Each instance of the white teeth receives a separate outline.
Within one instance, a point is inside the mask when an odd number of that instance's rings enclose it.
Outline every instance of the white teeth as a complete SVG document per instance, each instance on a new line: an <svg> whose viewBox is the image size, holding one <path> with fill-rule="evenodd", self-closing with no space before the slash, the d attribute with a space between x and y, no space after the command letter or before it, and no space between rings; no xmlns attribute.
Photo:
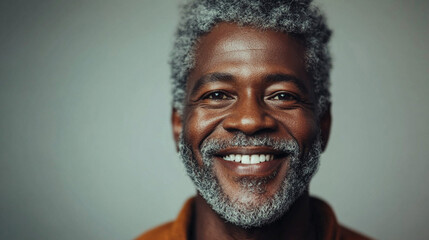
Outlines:
<svg viewBox="0 0 429 240"><path fill-rule="evenodd" d="M251 164L256 164L260 162L260 160L259 155L251 155L251 161L250 159Z"/></svg>
<svg viewBox="0 0 429 240"><path fill-rule="evenodd" d="M250 164L250 156L248 155L242 155L241 163L246 164Z"/></svg>
<svg viewBox="0 0 429 240"><path fill-rule="evenodd" d="M223 159L227 161L240 162L243 164L256 164L267 161L270 161L274 159L274 155L270 154L257 154L247 155L235 154L231 154L223 157Z"/></svg>

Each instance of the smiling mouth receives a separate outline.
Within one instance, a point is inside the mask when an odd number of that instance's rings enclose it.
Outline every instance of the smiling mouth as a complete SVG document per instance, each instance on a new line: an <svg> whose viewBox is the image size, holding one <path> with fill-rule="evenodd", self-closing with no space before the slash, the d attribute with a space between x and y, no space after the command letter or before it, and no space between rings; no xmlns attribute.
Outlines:
<svg viewBox="0 0 429 240"><path fill-rule="evenodd" d="M218 155L217 159L219 159L220 166L224 166L231 176L240 177L266 177L271 175L279 169L288 159L289 154L281 153L276 153L264 151L245 151L241 153L234 152L236 153L231 152Z"/></svg>
<svg viewBox="0 0 429 240"><path fill-rule="evenodd" d="M243 164L257 164L274 160L275 156L272 154L253 154L249 155L243 154L231 154L223 156L222 155L222 159L224 159L226 161L235 162Z"/></svg>

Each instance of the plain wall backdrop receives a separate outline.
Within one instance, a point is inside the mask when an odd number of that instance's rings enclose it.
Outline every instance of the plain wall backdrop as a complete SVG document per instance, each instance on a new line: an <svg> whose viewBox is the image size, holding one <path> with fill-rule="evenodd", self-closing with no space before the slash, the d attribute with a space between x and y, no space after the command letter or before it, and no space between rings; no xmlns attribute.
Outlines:
<svg viewBox="0 0 429 240"><path fill-rule="evenodd" d="M178 16L178 1L76 1L56 0L48 1L2 0L0 6L0 239L13 240L38 239L131 239L152 227L175 218L184 201L195 192L175 151L170 127L170 71L167 61ZM331 46L334 67L332 73L333 125L328 149L322 156L320 169L311 184L310 192L328 201L334 209L340 222L378 239L429 239L429 190L429 106L429 0L369 0L351 1L327 0L317 2L327 14L329 24L334 31Z"/></svg>

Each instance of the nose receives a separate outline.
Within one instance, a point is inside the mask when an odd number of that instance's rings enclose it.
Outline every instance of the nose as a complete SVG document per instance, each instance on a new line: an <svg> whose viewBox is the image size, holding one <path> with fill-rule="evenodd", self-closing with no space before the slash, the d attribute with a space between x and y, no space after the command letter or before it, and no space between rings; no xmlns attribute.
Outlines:
<svg viewBox="0 0 429 240"><path fill-rule="evenodd" d="M261 104L256 97L250 97L245 99L239 100L236 104L236 106L231 109L231 113L224 119L223 124L223 128L228 131L232 132L239 131L247 135L253 135L264 132L269 132L274 131L277 127L277 121L272 116L267 113L266 107Z"/></svg>

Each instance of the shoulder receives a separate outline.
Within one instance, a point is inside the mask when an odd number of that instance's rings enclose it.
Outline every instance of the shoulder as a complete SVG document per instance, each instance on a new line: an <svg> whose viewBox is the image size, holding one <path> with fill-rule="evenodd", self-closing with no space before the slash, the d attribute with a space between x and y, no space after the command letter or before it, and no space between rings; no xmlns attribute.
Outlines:
<svg viewBox="0 0 429 240"><path fill-rule="evenodd" d="M343 226L340 226L339 228L340 234L340 239L343 240L370 240L372 239L368 237L363 235L362 234L348 228Z"/></svg>
<svg viewBox="0 0 429 240"><path fill-rule="evenodd" d="M333 210L329 204L322 200L311 196L311 204L313 216L317 227L322 234L322 239L326 240L330 239L341 240L370 240L372 239L364 235L341 225L337 220L335 214Z"/></svg>
<svg viewBox="0 0 429 240"><path fill-rule="evenodd" d="M170 222L163 224L152 229L146 232L135 239L136 240L167 240L170 232L173 225L173 222Z"/></svg>
<svg viewBox="0 0 429 240"><path fill-rule="evenodd" d="M136 240L166 240L171 239L182 240L186 240L188 237L188 231L191 223L193 212L193 207L195 199L194 197L187 200L183 207L178 216L174 221L168 222L152 229L139 236Z"/></svg>

